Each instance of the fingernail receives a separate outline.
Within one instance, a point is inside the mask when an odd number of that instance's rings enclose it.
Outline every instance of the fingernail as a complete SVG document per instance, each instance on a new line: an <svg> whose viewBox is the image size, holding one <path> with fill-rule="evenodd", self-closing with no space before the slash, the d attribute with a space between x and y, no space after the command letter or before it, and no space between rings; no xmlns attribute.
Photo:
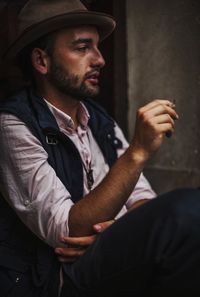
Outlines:
<svg viewBox="0 0 200 297"><path fill-rule="evenodd" d="M177 106L173 103L171 103L171 108L175 109L174 108Z"/></svg>
<svg viewBox="0 0 200 297"><path fill-rule="evenodd" d="M178 120L179 118L179 116L177 114L173 116L174 121L175 120Z"/></svg>
<svg viewBox="0 0 200 297"><path fill-rule="evenodd" d="M102 228L101 225L97 225L99 224L95 225L94 226L95 230L97 231L101 231Z"/></svg>

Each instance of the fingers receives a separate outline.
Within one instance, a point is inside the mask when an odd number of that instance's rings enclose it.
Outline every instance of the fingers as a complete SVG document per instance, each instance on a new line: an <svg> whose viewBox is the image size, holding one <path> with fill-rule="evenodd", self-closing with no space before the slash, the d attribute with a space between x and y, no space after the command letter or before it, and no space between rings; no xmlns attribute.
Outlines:
<svg viewBox="0 0 200 297"><path fill-rule="evenodd" d="M71 248L66 247L62 248L57 248L56 247L55 252L58 256L58 258L60 262L66 262L71 263L73 262L84 254L86 250L86 248Z"/></svg>
<svg viewBox="0 0 200 297"><path fill-rule="evenodd" d="M61 240L62 243L67 244L67 247L59 247L55 249L55 252L58 256L58 260L63 263L72 263L84 254L88 246L92 244L96 239L97 235L90 235L92 236L78 237L62 237ZM107 221L99 223L95 225L94 226L94 230L98 233L102 232L111 225L113 224L114 220L109 220L111 221Z"/></svg>
<svg viewBox="0 0 200 297"><path fill-rule="evenodd" d="M175 110L174 109L175 105L171 102L168 100L161 100L157 99L143 107L138 110L138 116L139 120L148 126L159 132L162 131L168 136L172 136L171 135L174 130L175 125L174 121L178 119L179 117ZM160 128L167 127L169 125L160 127L159 125L164 123L167 124L171 124L170 128L166 131L164 131Z"/></svg>
<svg viewBox="0 0 200 297"><path fill-rule="evenodd" d="M173 118L168 114L162 114L157 116L153 118L152 118L151 122L153 123L151 124L160 124L167 123L171 124L174 129L175 125L175 122Z"/></svg>
<svg viewBox="0 0 200 297"><path fill-rule="evenodd" d="M172 101L168 100L160 99L156 99L154 100L142 107L141 108L142 111L145 112L157 106L158 105L164 105L168 106L172 108L175 108L175 104Z"/></svg>
<svg viewBox="0 0 200 297"><path fill-rule="evenodd" d="M83 252L84 251L79 248L77 248L59 247L60 248L56 248L55 251L56 254L61 255L65 257L78 257L82 255Z"/></svg>
<svg viewBox="0 0 200 297"><path fill-rule="evenodd" d="M166 114L170 115L172 119L177 120L179 118L178 115L174 109L168 106L163 104L160 104L156 106L147 112L149 112L149 113L152 117L154 116L158 116L162 114Z"/></svg>
<svg viewBox="0 0 200 297"><path fill-rule="evenodd" d="M159 124L169 124L167 125L159 125L160 131L160 133L165 133L166 137L171 137L174 132L175 128L175 123L173 119L167 114L163 114L165 115L161 115L155 118L155 121Z"/></svg>
<svg viewBox="0 0 200 297"><path fill-rule="evenodd" d="M97 235L90 235L92 236L78 237L63 237L61 238L61 242L67 245L66 247L57 247L55 250L55 252L58 256L59 261L65 263L71 263L73 262L84 254L88 246L92 244L95 240Z"/></svg>
<svg viewBox="0 0 200 297"><path fill-rule="evenodd" d="M179 118L175 110L175 105L169 100L163 100L157 99L140 108L137 113L136 123L135 128L135 132L132 144L132 150L138 155L141 161L141 155L143 160L148 160L154 152L158 150L162 144L164 135L170 137L174 131L175 124L175 120Z"/></svg>
<svg viewBox="0 0 200 297"><path fill-rule="evenodd" d="M96 237L96 235L90 235L92 236L76 237L65 237L61 238L61 242L65 244L67 244L71 246L78 247L86 247L93 243L95 241Z"/></svg>
<svg viewBox="0 0 200 297"><path fill-rule="evenodd" d="M160 124L159 127L160 133L166 134L167 137L172 137L170 136L174 133L174 129L170 123L163 123L165 124Z"/></svg>
<svg viewBox="0 0 200 297"><path fill-rule="evenodd" d="M175 105L171 102L167 100L161 100L157 99L141 108L138 110L138 115L143 117L150 118L163 114L167 114L171 116L171 118L175 120L179 118L179 117L174 108L175 108Z"/></svg>
<svg viewBox="0 0 200 297"><path fill-rule="evenodd" d="M62 248L60 247L55 249L55 253L60 256L74 258L72 257L76 258L79 257L84 253L85 249L77 248L72 248L64 247Z"/></svg>
<svg viewBox="0 0 200 297"><path fill-rule="evenodd" d="M110 220L108 221L102 222L94 225L93 227L94 229L97 233L101 233L102 232L114 223L114 220Z"/></svg>

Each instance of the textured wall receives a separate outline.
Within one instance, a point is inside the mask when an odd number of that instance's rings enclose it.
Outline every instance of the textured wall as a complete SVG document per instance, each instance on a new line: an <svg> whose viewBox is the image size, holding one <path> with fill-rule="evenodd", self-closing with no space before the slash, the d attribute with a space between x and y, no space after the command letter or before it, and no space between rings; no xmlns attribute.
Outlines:
<svg viewBox="0 0 200 297"><path fill-rule="evenodd" d="M146 172L154 187L159 192L163 192L177 187L186 186L200 186L200 5L199 1L189 0L150 0L127 0L127 13L128 23L127 27L128 47L128 52L129 116L129 132L130 138L133 133L135 121L135 113L137 108L150 100L154 98L170 98L175 100L180 119L177 123L175 135L170 139L166 139L161 149L149 163Z"/></svg>

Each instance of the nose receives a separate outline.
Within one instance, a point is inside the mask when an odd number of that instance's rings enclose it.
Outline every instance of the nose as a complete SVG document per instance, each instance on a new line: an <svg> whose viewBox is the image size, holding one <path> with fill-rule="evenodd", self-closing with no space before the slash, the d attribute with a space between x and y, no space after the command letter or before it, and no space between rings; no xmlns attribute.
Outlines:
<svg viewBox="0 0 200 297"><path fill-rule="evenodd" d="M99 49L97 47L95 50L93 62L93 66L97 66L101 68L105 66L105 61Z"/></svg>

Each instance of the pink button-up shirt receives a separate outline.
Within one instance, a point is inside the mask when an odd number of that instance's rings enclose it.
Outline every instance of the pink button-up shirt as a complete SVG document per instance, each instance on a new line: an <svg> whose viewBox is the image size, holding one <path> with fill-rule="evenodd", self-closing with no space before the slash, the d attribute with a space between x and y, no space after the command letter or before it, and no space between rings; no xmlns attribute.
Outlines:
<svg viewBox="0 0 200 297"><path fill-rule="evenodd" d="M47 161L48 157L47 153L42 146L39 140L35 137L24 123L14 115L3 113L0 116L0 146L1 150L0 157L0 190L12 208L13 207L20 218L38 237L53 247L60 246L60 237L69 235L68 224L68 217L70 209L73 205L70 194L57 176L54 170ZM105 162L104 157L88 125L89 115L85 106L81 103L78 114L79 127L75 129L73 121L69 116L46 101L58 124L60 130L70 138L77 148L81 156L83 164L84 184L84 196L89 192L86 175L86 172L91 165L94 179L93 189L98 185L109 171L109 167ZM155 195L155 193L142 173L133 192L120 212L117 217L122 216L133 203L141 199L152 199ZM123 142L123 149L119 149L117 153L119 157L129 146L120 129L116 124L115 128L116 136Z"/></svg>

